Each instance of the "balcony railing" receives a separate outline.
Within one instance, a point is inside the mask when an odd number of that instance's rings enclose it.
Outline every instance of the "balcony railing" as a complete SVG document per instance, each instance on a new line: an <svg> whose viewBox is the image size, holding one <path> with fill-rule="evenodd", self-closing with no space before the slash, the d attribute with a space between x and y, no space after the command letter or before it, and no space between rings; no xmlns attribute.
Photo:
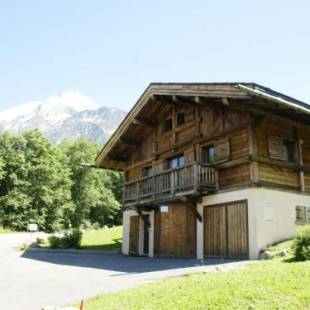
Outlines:
<svg viewBox="0 0 310 310"><path fill-rule="evenodd" d="M189 164L172 169L166 170L160 173L138 179L124 184L124 205L134 205L152 203L168 200L181 196L197 194L207 190L215 190L217 181L217 171L212 167L194 162Z"/></svg>

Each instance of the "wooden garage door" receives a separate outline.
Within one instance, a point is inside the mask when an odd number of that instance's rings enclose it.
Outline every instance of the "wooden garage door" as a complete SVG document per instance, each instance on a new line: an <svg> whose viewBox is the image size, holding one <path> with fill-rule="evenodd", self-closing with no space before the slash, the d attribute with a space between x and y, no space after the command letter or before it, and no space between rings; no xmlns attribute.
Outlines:
<svg viewBox="0 0 310 310"><path fill-rule="evenodd" d="M248 257L248 234L247 211L247 201L239 201L218 205L205 207L204 212L204 248L205 256L214 257Z"/></svg>
<svg viewBox="0 0 310 310"><path fill-rule="evenodd" d="M129 254L134 255L138 255L139 239L139 217L138 215L136 216L131 216L130 219L129 241Z"/></svg>
<svg viewBox="0 0 310 310"><path fill-rule="evenodd" d="M177 257L196 256L196 220L192 212L186 204L181 204L179 205L169 205L168 212L163 212L157 211L155 214L155 236L154 253L161 256L172 256Z"/></svg>

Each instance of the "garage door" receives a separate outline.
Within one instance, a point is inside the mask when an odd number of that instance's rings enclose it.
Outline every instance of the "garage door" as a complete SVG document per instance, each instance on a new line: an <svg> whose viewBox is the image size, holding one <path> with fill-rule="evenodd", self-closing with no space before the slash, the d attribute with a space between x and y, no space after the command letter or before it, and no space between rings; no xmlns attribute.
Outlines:
<svg viewBox="0 0 310 310"><path fill-rule="evenodd" d="M193 213L186 204L174 205L170 205L165 212L156 211L155 216L155 229L154 252L157 255L164 256L181 257L196 256L196 219Z"/></svg>
<svg viewBox="0 0 310 310"><path fill-rule="evenodd" d="M129 241L129 254L134 255L138 255L139 241L139 218L141 218L137 215L138 216L131 216L130 219Z"/></svg>
<svg viewBox="0 0 310 310"><path fill-rule="evenodd" d="M206 206L204 209L204 255L210 257L248 257L248 232L247 209L247 201L236 201L238 202L233 202L211 206Z"/></svg>

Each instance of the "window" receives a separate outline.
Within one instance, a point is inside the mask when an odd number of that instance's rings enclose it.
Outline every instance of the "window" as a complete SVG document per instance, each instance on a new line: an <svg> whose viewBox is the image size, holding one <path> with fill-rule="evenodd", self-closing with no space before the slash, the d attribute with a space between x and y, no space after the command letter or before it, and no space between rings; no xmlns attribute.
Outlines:
<svg viewBox="0 0 310 310"><path fill-rule="evenodd" d="M296 206L296 222L297 224L301 224L310 223L310 205L309 207L301 206Z"/></svg>
<svg viewBox="0 0 310 310"><path fill-rule="evenodd" d="M142 170L142 175L143 177L152 176L153 174L153 170L152 166L146 166L148 167L143 167Z"/></svg>
<svg viewBox="0 0 310 310"><path fill-rule="evenodd" d="M179 155L179 156L171 158L167 160L167 168L169 169L173 169L184 165L185 164L185 160L184 155Z"/></svg>
<svg viewBox="0 0 310 310"><path fill-rule="evenodd" d="M208 163L210 164L215 162L216 158L216 152L215 145L213 144L202 148L202 162L204 163Z"/></svg>
<svg viewBox="0 0 310 310"><path fill-rule="evenodd" d="M172 130L172 120L173 119L169 118L165 120L163 124L163 132L167 132L171 130Z"/></svg>
<svg viewBox="0 0 310 310"><path fill-rule="evenodd" d="M284 160L291 162L295 162L296 160L295 143L296 142L290 141L284 141Z"/></svg>
<svg viewBox="0 0 310 310"><path fill-rule="evenodd" d="M177 126L181 126L181 125L185 124L185 114L183 113L177 113L177 117L176 122Z"/></svg>
<svg viewBox="0 0 310 310"><path fill-rule="evenodd" d="M270 136L268 137L269 157L271 158L279 160L292 162L296 162L296 142L291 140L284 140L283 137L279 136Z"/></svg>

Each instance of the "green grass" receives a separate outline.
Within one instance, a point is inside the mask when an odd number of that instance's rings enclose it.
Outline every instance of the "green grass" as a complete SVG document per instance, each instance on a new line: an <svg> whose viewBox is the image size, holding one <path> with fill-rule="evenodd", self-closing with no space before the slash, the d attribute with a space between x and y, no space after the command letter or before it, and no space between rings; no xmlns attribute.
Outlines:
<svg viewBox="0 0 310 310"><path fill-rule="evenodd" d="M1 225L0 228L0 234L9 233L13 232L11 229L2 227Z"/></svg>
<svg viewBox="0 0 310 310"><path fill-rule="evenodd" d="M87 230L83 232L82 238L81 245L80 249L99 250L110 250L120 248L122 243L122 226L116 226L111 228L105 229L101 229ZM48 241L40 245L40 247L45 248L51 247Z"/></svg>
<svg viewBox="0 0 310 310"><path fill-rule="evenodd" d="M81 248L84 249L96 249L107 250L111 249L120 248L121 247L122 235L122 226L116 226L111 228L103 230L104 229L92 230L86 231L83 235L82 239Z"/></svg>
<svg viewBox="0 0 310 310"><path fill-rule="evenodd" d="M163 280L157 283L144 285L121 292L101 295L85 302L85 310L122 309L155 309L240 309L310 309L310 262L296 263L285 263L278 260L255 263L245 268L235 270L227 272L213 272L202 274L196 274L184 277Z"/></svg>
<svg viewBox="0 0 310 310"><path fill-rule="evenodd" d="M286 261L290 261L294 260L294 251L293 247L294 241L295 239L291 240L287 240L282 242L280 242L269 247L268 248L269 251L271 252L275 259L278 259ZM297 235L301 234L306 230L310 230L310 224L306 224L308 225L297 225L296 232L297 230ZM288 250L289 255L286 257L279 257L279 253L281 253L284 249Z"/></svg>
<svg viewBox="0 0 310 310"><path fill-rule="evenodd" d="M183 277L166 279L152 284L148 284L116 293L106 293L85 301L84 310L125 309L145 309L149 310L168 309L211 309L239 309L256 309L262 310L269 309L310 309L310 262L294 262L292 248L293 240L288 240L268 248L275 254L284 249L289 249L289 257L254 263L246 267L227 272L214 272L195 274ZM305 230L310 228L310 224L296 228L298 234Z"/></svg>

